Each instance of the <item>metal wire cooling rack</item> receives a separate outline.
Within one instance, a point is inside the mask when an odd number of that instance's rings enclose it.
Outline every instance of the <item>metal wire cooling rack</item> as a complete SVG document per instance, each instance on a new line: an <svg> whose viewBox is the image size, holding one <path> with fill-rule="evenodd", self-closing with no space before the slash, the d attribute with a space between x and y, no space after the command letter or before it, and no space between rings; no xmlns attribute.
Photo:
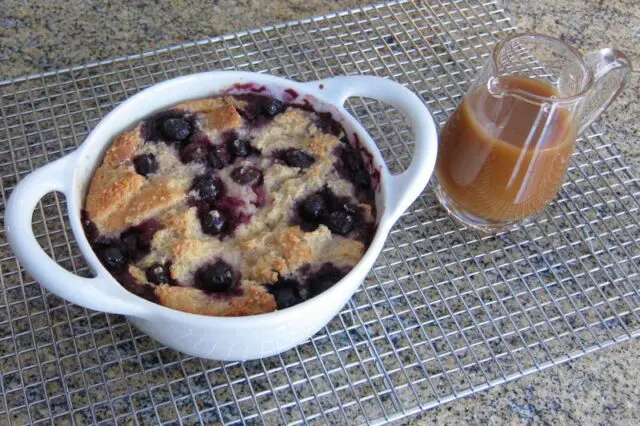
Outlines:
<svg viewBox="0 0 640 426"><path fill-rule="evenodd" d="M612 144L592 130L578 142L567 180L555 202L535 221L514 231L488 237L458 226L439 208L430 189L401 217L369 277L342 312L313 339L281 355L253 362L223 363L191 358L163 347L133 328L123 317L88 311L47 293L25 273L8 248L3 229L0 235L1 276L0 309L0 423L110 424L195 423L376 423L403 417L639 335L640 182ZM492 45L514 28L495 1L444 0L381 5L245 32L128 57L0 83L0 167L3 205L17 181L35 168L74 150L96 123L119 102L155 82L183 74L214 69L258 70L305 81L340 74L363 73L388 76L405 84L421 96L441 125L455 106ZM380 146L392 170L402 170L410 157L411 134L394 110L366 99L352 99L350 106ZM63 197L52 194L35 210L34 225L41 244L62 265L77 273L88 274L68 227Z"/></svg>

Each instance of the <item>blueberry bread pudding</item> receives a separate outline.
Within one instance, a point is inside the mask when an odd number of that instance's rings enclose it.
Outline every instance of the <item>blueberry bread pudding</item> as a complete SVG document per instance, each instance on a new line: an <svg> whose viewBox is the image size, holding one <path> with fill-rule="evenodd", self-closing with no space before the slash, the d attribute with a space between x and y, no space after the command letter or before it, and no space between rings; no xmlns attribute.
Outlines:
<svg viewBox="0 0 640 426"><path fill-rule="evenodd" d="M128 291L175 310L214 316L241 316L270 312L297 304L322 292L340 280L362 257L375 232L374 182L367 152L351 145L341 125L327 113L316 112L307 105L287 104L271 97L253 93L188 101L152 115L115 138L89 184L82 219L87 238L103 264Z"/></svg>

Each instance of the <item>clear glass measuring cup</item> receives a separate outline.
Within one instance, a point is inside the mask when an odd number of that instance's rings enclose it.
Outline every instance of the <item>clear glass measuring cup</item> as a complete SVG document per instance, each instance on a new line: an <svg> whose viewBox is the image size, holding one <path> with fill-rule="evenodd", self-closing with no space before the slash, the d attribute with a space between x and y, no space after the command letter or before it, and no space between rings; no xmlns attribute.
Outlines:
<svg viewBox="0 0 640 426"><path fill-rule="evenodd" d="M469 226L488 232L503 230L537 214L553 199L564 180L576 137L603 112L624 87L631 71L630 62L623 53L611 48L595 51L584 56L561 40L540 34L517 34L496 44L485 66L463 99L461 104L441 130L436 171L436 195L448 212Z"/></svg>

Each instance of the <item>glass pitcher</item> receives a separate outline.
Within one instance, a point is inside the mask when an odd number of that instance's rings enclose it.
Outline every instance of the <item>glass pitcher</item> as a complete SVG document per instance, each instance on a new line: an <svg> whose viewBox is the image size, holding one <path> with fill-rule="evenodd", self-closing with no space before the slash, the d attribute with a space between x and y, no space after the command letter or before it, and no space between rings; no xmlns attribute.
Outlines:
<svg viewBox="0 0 640 426"><path fill-rule="evenodd" d="M630 63L623 53L609 47L583 56L576 50L558 39L538 34L519 34L506 39L496 45L485 66L465 96L461 104L441 130L436 171L437 183L435 188L438 199L448 212L469 226L487 232L494 232L508 228L539 213L555 196L565 177L576 137L603 112L624 87L631 71Z"/></svg>

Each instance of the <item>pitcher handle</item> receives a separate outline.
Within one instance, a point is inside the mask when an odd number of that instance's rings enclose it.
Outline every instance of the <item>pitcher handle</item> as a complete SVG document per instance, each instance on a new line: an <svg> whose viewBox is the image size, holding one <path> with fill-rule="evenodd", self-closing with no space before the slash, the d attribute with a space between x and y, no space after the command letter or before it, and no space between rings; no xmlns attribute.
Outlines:
<svg viewBox="0 0 640 426"><path fill-rule="evenodd" d="M594 77L593 86L587 95L587 97L581 109L581 122L578 134L581 133L595 121L601 114L620 93L624 88L629 78L632 68L629 60L624 53L612 48L605 48L597 51L591 52L584 57L585 62L592 72Z"/></svg>

